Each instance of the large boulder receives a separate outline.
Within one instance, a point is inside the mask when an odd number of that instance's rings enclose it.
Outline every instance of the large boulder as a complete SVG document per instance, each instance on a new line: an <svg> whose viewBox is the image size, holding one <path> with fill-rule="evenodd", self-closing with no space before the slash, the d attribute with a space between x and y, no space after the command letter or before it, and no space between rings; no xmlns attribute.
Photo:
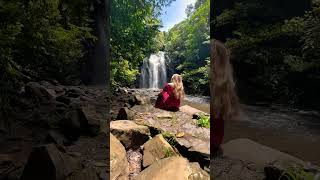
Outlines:
<svg viewBox="0 0 320 180"><path fill-rule="evenodd" d="M150 102L150 98L147 97L140 94L135 94L134 97L136 106L137 105L144 105L152 103Z"/></svg>
<svg viewBox="0 0 320 180"><path fill-rule="evenodd" d="M313 173L319 172L319 168L311 165L297 158L290 155L271 148L257 143L248 139L236 139L228 142L222 146L224 156L231 159L239 160L253 164L251 168L253 168L258 171L265 172L266 178L268 180L279 179L282 173L286 171L292 167L296 167L305 171Z"/></svg>
<svg viewBox="0 0 320 180"><path fill-rule="evenodd" d="M23 169L23 163L21 162L17 162L14 158L12 154L0 154L0 179L20 179L21 174Z"/></svg>
<svg viewBox="0 0 320 180"><path fill-rule="evenodd" d="M25 91L26 95L30 96L43 101L46 101L54 99L56 96L56 94L54 90L48 89L36 82L28 82L25 87Z"/></svg>
<svg viewBox="0 0 320 180"><path fill-rule="evenodd" d="M150 131L148 127L147 126L139 125L131 121L125 120L116 120L118 121L114 121L110 122L110 130L113 135L119 139L126 149L132 148L134 149L138 148L148 140L150 135Z"/></svg>
<svg viewBox="0 0 320 180"><path fill-rule="evenodd" d="M116 137L114 137L111 133L110 136L110 176L111 180L118 180L122 179L124 180L128 179L129 169L128 163L126 155L126 152L123 146Z"/></svg>
<svg viewBox="0 0 320 180"><path fill-rule="evenodd" d="M49 130L47 137L47 141L50 143L54 143L58 145L68 145L70 143L64 135L57 130Z"/></svg>
<svg viewBox="0 0 320 180"><path fill-rule="evenodd" d="M193 163L188 163L190 162L186 159L182 157L174 156L176 157L171 157L160 160L154 163L144 170L137 176L132 179L137 180L148 180L146 179L159 180L169 179L176 180L209 180L210 178L209 174L200 168L200 166Z"/></svg>
<svg viewBox="0 0 320 180"><path fill-rule="evenodd" d="M65 180L99 180L99 178L94 167L87 167L74 173Z"/></svg>
<svg viewBox="0 0 320 180"><path fill-rule="evenodd" d="M228 180L237 180L241 179L246 180L261 180L265 179L265 177L263 171L255 169L254 164L240 160L233 159L225 157L218 157L220 158L215 158L211 159L210 171L211 173L211 178L217 179Z"/></svg>
<svg viewBox="0 0 320 180"><path fill-rule="evenodd" d="M258 166L263 167L274 162L279 161L288 161L303 165L305 164L305 162L288 154L279 151L263 145L257 143L251 140L247 139L236 139L228 142L222 145L223 152L224 156L231 158L236 159L242 160L247 162L251 162L257 165Z"/></svg>
<svg viewBox="0 0 320 180"><path fill-rule="evenodd" d="M69 109L65 114L64 119L61 123L63 130L65 134L68 138L73 140L78 138L83 131L86 124L86 120L81 110L79 109Z"/></svg>
<svg viewBox="0 0 320 180"><path fill-rule="evenodd" d="M137 114L136 112L132 110L127 107L124 107L120 109L118 113L117 119L120 120L133 120L136 114Z"/></svg>
<svg viewBox="0 0 320 180"><path fill-rule="evenodd" d="M22 175L20 180L27 180L31 179L36 180L44 180L42 179L51 180L63 180L65 179L74 172L81 169L81 165L78 160L70 156L59 151L54 144L50 144L41 146L34 147L28 159L28 161L25 167Z"/></svg>
<svg viewBox="0 0 320 180"><path fill-rule="evenodd" d="M100 113L96 111L96 106L89 104L85 104L87 105L81 105L80 107L71 109L65 113L65 118L63 122L62 123L62 127L63 125L66 134L75 138L76 138L81 134L83 133L95 136L99 134L102 121L105 121Z"/></svg>
<svg viewBox="0 0 320 180"><path fill-rule="evenodd" d="M97 134L101 131L100 130L101 121L104 121L101 113L97 112L96 106L90 104L86 104L81 106L81 110L83 114L86 121L87 128L90 134L95 135L99 135Z"/></svg>
<svg viewBox="0 0 320 180"><path fill-rule="evenodd" d="M210 142L208 141L203 140L196 137L186 135L180 138L176 138L177 142L176 148L177 147L179 151L181 151L183 156L187 157L188 159L192 161L198 162L200 163L202 167L208 167L210 163Z"/></svg>
<svg viewBox="0 0 320 180"><path fill-rule="evenodd" d="M178 109L182 112L185 113L194 117L195 118L202 114L206 115L208 114L202 111L187 105L183 105L185 106L182 106Z"/></svg>
<svg viewBox="0 0 320 180"><path fill-rule="evenodd" d="M159 134L150 140L146 142L143 146L143 166L146 167L161 159L173 156L176 156L177 154L168 142L163 138L162 134Z"/></svg>

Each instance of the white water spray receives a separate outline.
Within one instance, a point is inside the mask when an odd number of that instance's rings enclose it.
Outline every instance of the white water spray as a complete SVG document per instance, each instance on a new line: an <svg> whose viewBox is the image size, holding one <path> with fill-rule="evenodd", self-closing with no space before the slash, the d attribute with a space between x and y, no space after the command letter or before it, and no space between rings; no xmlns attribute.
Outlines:
<svg viewBox="0 0 320 180"><path fill-rule="evenodd" d="M165 61L165 53L161 51L156 54L152 54L149 58L147 58L143 61L143 65L141 69L140 88L162 88L167 81L167 73Z"/></svg>

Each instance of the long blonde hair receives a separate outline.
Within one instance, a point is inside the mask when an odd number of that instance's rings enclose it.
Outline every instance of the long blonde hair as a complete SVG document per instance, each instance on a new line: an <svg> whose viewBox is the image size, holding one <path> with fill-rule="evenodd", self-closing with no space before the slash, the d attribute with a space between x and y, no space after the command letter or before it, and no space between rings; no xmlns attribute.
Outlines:
<svg viewBox="0 0 320 180"><path fill-rule="evenodd" d="M172 84L173 82L174 87L174 91L173 91L176 98L179 99L183 99L185 94L184 91L184 89L181 75L175 74L174 74L171 79Z"/></svg>
<svg viewBox="0 0 320 180"><path fill-rule="evenodd" d="M223 43L212 39L210 45L211 43L211 56L210 69L211 67L210 73L213 73L208 77L211 77L210 82L210 94L213 101L211 100L210 110L211 114L216 118L223 118L223 120L229 120L233 118L236 114L240 113L240 106L238 97L235 91L235 84L233 76L233 70L232 66L230 62L230 52Z"/></svg>

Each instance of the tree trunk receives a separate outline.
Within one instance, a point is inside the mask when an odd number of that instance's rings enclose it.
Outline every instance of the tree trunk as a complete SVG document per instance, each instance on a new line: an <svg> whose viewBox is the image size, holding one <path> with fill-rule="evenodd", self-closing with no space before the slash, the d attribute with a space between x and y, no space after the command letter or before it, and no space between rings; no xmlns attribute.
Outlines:
<svg viewBox="0 0 320 180"><path fill-rule="evenodd" d="M110 4L109 0L101 0L99 1L97 0L94 7L95 11L95 33L97 38L94 49L92 58L93 64L93 71L91 75L91 80L90 84L93 85L105 85L109 84L110 80Z"/></svg>

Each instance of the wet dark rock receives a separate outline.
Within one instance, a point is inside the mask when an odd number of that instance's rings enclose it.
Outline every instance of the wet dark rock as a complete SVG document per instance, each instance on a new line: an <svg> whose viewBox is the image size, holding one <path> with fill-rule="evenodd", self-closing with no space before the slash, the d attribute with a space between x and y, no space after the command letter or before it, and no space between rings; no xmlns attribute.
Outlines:
<svg viewBox="0 0 320 180"><path fill-rule="evenodd" d="M65 118L62 124L64 128L66 133L76 138L77 137L81 134L86 134L95 136L95 135L99 134L101 121L103 121L102 117L96 112L96 108L94 105L86 104L87 105L83 105L79 108L73 109L69 111L65 114Z"/></svg>
<svg viewBox="0 0 320 180"><path fill-rule="evenodd" d="M217 158L213 158L211 159L210 172L214 172L212 173L211 174L211 178L220 180L237 180L241 179L248 180L263 180L265 177L262 171L253 168L251 167L255 165L248 162L229 158L225 157L221 157Z"/></svg>
<svg viewBox="0 0 320 180"><path fill-rule="evenodd" d="M10 154L0 154L0 179L10 179L8 178L15 179L19 179L19 176L22 174L20 173L19 175L19 169L23 168L22 167L22 164L16 162ZM14 178L15 177L17 178Z"/></svg>
<svg viewBox="0 0 320 180"><path fill-rule="evenodd" d="M56 97L56 101L69 105L67 104L70 104L70 100L71 102L70 98L69 98L64 95Z"/></svg>
<svg viewBox="0 0 320 180"><path fill-rule="evenodd" d="M120 109L117 117L118 120L133 120L135 115L136 115L136 113L130 109L126 107L124 107Z"/></svg>
<svg viewBox="0 0 320 180"><path fill-rule="evenodd" d="M129 103L125 103L124 106L124 107L131 108L132 107Z"/></svg>
<svg viewBox="0 0 320 180"><path fill-rule="evenodd" d="M83 91L79 88L77 87L73 87L67 90L67 94L69 97L73 97L74 98L79 97L82 93L83 95Z"/></svg>
<svg viewBox="0 0 320 180"><path fill-rule="evenodd" d="M47 89L39 84L40 83L34 82L30 82L26 84L25 88L25 92L27 96L33 97L42 101L47 101L52 99L55 98L56 95L54 91Z"/></svg>
<svg viewBox="0 0 320 180"><path fill-rule="evenodd" d="M208 118L209 114L202 112L199 113L197 113L193 114L193 119L197 119L198 120L199 119L203 116L207 116Z"/></svg>
<svg viewBox="0 0 320 180"><path fill-rule="evenodd" d="M81 106L81 110L83 114L86 121L87 128L90 134L93 135L98 135L99 131L100 131L100 127L101 121L106 121L100 116L98 115L101 114L97 112L96 106L88 104Z"/></svg>
<svg viewBox="0 0 320 180"><path fill-rule="evenodd" d="M75 172L65 180L99 180L99 178L94 167L87 167L79 171Z"/></svg>
<svg viewBox="0 0 320 180"><path fill-rule="evenodd" d="M56 109L57 113L62 114L68 109L68 106L66 104L59 102L55 102L56 106Z"/></svg>
<svg viewBox="0 0 320 180"><path fill-rule="evenodd" d="M70 143L64 135L57 130L49 130L47 138L47 141L50 143L54 143L60 145L68 145Z"/></svg>
<svg viewBox="0 0 320 180"><path fill-rule="evenodd" d="M136 106L137 105L143 105L150 104L150 98L143 96L139 94L135 94L134 97Z"/></svg>
<svg viewBox="0 0 320 180"><path fill-rule="evenodd" d="M136 105L136 101L134 96L132 95L131 94L128 98L128 103L132 106Z"/></svg>
<svg viewBox="0 0 320 180"><path fill-rule="evenodd" d="M59 151L57 147L53 144L49 144L41 146L34 147L30 155L27 163L23 171L21 178L21 180L31 180L29 179L38 180L44 180L42 179L51 180L61 180L65 179L74 172L81 169L81 165L78 160L66 154Z"/></svg>
<svg viewBox="0 0 320 180"><path fill-rule="evenodd" d="M82 129L82 127L86 124L85 119L83 115L79 109L74 109L69 111L65 114L65 118L62 123L62 124L64 131L65 134L71 138L76 138L80 136Z"/></svg>

